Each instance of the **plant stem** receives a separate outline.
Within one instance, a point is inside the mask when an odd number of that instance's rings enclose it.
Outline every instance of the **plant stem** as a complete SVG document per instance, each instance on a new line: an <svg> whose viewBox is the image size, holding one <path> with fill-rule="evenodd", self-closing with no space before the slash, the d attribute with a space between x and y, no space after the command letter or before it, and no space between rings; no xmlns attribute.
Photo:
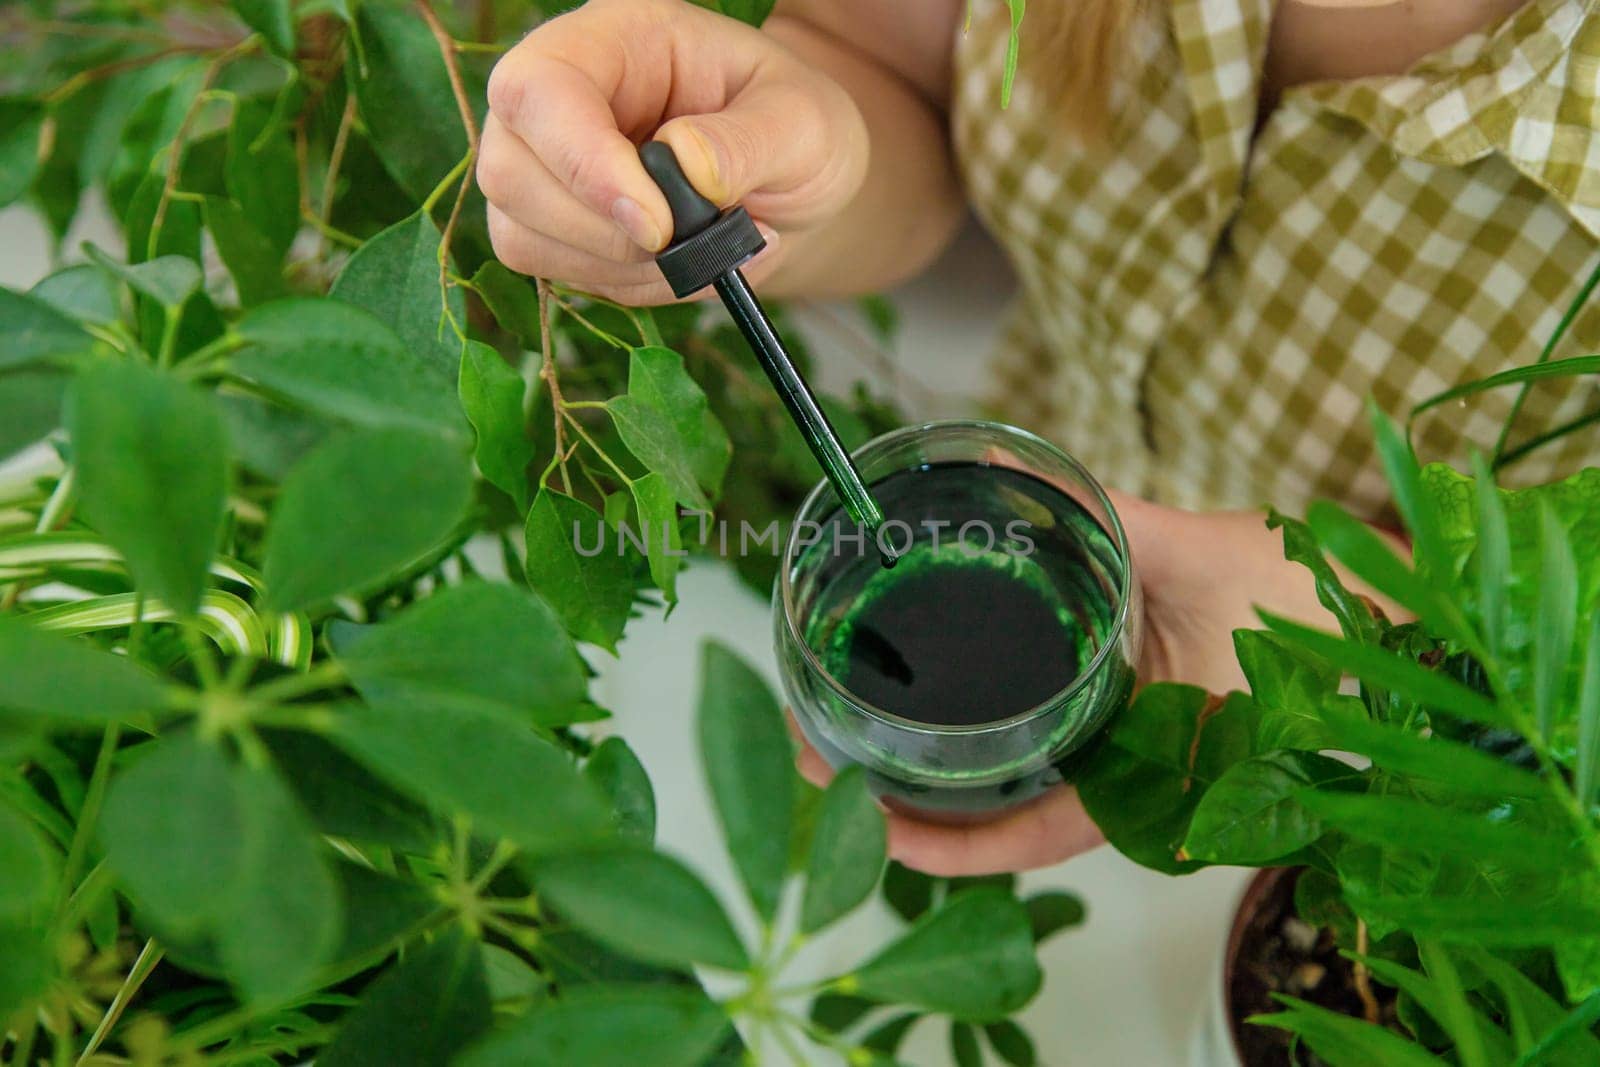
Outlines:
<svg viewBox="0 0 1600 1067"><path fill-rule="evenodd" d="M622 482L630 488L633 484L633 480L620 467L594 440L574 415L567 411L561 412L570 424L575 433L605 462Z"/></svg>
<svg viewBox="0 0 1600 1067"><path fill-rule="evenodd" d="M80 811L72 840L62 871L56 914L57 922L65 915L68 903L87 854L107 788L113 759L120 743L121 722L112 722L105 728Z"/></svg>
<svg viewBox="0 0 1600 1067"><path fill-rule="evenodd" d="M249 695L254 703L282 704L307 694L331 687L346 680L344 668L336 661L326 661L304 672L275 678L249 690Z"/></svg>
<svg viewBox="0 0 1600 1067"><path fill-rule="evenodd" d="M460 183L447 221L442 231L438 253L439 267L439 282L444 313L450 317L448 298L450 250L466 197L473 180L472 169L479 151L480 135L471 101L466 91L460 69L455 42L441 24L428 0L416 0L416 7L434 37L446 70L448 80L468 142L466 154L450 175L460 177ZM431 211L432 204L426 204L423 211Z"/></svg>
<svg viewBox="0 0 1600 1067"><path fill-rule="evenodd" d="M357 114L357 98L352 92L347 98L331 149L325 174L320 209L316 215L325 226L330 222L337 189L337 182L347 147L349 134ZM327 232L319 231L324 243L319 249L319 256L326 253Z"/></svg>
<svg viewBox="0 0 1600 1067"><path fill-rule="evenodd" d="M566 449L563 425L565 402L561 393L558 375L555 365L555 355L551 332L549 304L552 296L550 284L542 277L536 280L540 326L542 359L539 376L549 390L554 420L554 450L565 492L570 496L572 489L565 456Z"/></svg>
<svg viewBox="0 0 1600 1067"><path fill-rule="evenodd" d="M154 939L148 939L125 979L87 1043L77 1062L81 1066L95 1053L122 1015L129 1003L164 956L164 952Z"/></svg>
<svg viewBox="0 0 1600 1067"><path fill-rule="evenodd" d="M1371 988L1369 972L1364 963L1358 960L1353 962L1353 980L1363 1008L1363 1016L1368 1023L1375 1025L1379 1023L1381 1015L1380 1008ZM1364 958L1369 952L1369 932L1365 921L1358 918L1356 930L1356 953Z"/></svg>

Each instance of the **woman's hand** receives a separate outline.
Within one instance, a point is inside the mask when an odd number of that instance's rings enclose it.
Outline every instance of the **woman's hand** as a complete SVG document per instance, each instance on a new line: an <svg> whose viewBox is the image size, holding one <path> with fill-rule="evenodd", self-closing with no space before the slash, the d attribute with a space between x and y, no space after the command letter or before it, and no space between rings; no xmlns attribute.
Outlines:
<svg viewBox="0 0 1600 1067"><path fill-rule="evenodd" d="M816 227L842 211L861 187L867 168L867 130L861 114L846 89L762 31L680 0L593 0L539 27L502 58L493 71L477 178L490 204L488 221L496 253L509 267L629 304L667 303L673 299L651 258L673 237L669 207L637 159L636 144L653 137L671 145L692 185L721 206L741 200L762 227L770 248L749 273L758 282L780 259L777 232Z"/></svg>
<svg viewBox="0 0 1600 1067"><path fill-rule="evenodd" d="M1109 494L1126 530L1145 601L1145 630L1139 682L1180 681L1221 693L1245 686L1234 652L1233 630L1259 626L1255 606L1310 624L1333 628L1334 620L1316 600L1314 586L1305 569L1284 559L1280 532L1268 529L1260 512L1197 513L1161 506L1122 493ZM937 876L968 876L1049 866L1104 842L1072 787L1061 786L991 822L973 826L949 826L923 822L895 812L888 813L890 856L910 866ZM824 784L833 774L816 750L804 745L798 760L801 773L814 784ZM1382 604L1396 618L1398 608ZM1352 589L1361 587L1344 574Z"/></svg>

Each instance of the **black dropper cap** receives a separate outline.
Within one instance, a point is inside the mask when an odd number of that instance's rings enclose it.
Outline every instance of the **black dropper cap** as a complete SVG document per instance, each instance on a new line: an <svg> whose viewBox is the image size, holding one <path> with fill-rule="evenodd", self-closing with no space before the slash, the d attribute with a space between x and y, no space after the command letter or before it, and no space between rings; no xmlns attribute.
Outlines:
<svg viewBox="0 0 1600 1067"><path fill-rule="evenodd" d="M640 146L639 155L644 167L666 197L674 222L673 242L656 257L656 261L676 296L683 298L712 285L718 277L745 264L767 244L743 206L735 206L724 212L694 189L683 172L670 146L653 140Z"/></svg>

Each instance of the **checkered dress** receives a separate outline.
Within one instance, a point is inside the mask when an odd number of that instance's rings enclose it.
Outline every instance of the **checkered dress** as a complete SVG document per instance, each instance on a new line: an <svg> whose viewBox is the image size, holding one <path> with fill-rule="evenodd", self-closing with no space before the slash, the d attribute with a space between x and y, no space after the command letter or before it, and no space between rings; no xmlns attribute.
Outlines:
<svg viewBox="0 0 1600 1067"><path fill-rule="evenodd" d="M957 47L953 129L957 154L974 207L1011 256L1023 284L995 364L996 414L1054 438L1108 483L1189 507L1302 506L1318 496L1336 499L1367 515L1380 515L1387 497L1363 403L1370 395L1393 416L1448 386L1534 360L1600 254L1600 0L1535 0L1504 21L1423 60L1408 75L1294 87L1263 117L1258 102L1272 0L1156 0L1133 36L1128 78L1113 101L1121 122L1109 150L1094 158L1076 147L1024 63L1009 111L997 106L1008 18L1001 0L978 0L974 22ZM1488 449L1516 392L1507 388L1425 414L1415 427L1421 456L1466 464L1472 448ZM1594 380L1537 385L1510 440L1512 444L1600 404ZM1513 465L1511 481L1543 480L1600 459L1600 430L1590 429ZM1600 300L1581 314L1556 357L1600 350Z"/></svg>

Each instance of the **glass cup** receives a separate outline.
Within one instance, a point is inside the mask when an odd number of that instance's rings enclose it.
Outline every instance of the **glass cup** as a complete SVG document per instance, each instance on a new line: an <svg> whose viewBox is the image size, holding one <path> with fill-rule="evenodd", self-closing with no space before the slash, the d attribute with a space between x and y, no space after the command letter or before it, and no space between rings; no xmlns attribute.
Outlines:
<svg viewBox="0 0 1600 1067"><path fill-rule="evenodd" d="M919 547L938 552L937 537L988 527L984 544L963 532L960 550L976 555L1022 551L1022 540L1007 540L1020 520L1035 551L1029 569L1030 581L1048 581L1059 604L1094 605L1092 624L1083 627L1084 647L1062 647L1062 656L1077 654L1082 665L1064 686L1042 701L988 721L982 709L974 709L973 721L950 725L919 721L873 705L828 671L822 651L855 597L881 568L873 538L845 518L834 490L823 481L805 499L787 538L773 597L776 646L786 699L804 735L835 770L854 764L864 767L871 790L890 807L924 819L958 823L983 822L1065 780L1071 758L1096 736L1130 696L1142 633L1142 603L1123 527L1104 491L1079 463L1046 441L1026 431L991 422L958 420L902 428L871 441L853 455L860 471L885 509L884 543L910 561ZM935 470L958 471L953 492L951 478L906 480L897 493L883 485L894 474ZM995 489L1000 483L1049 486L1042 497ZM930 624L947 626L960 621L941 617ZM1016 482L1016 475L1029 475L1038 482ZM984 632L971 632L970 641L984 641ZM1003 559L979 560L1008 567Z"/></svg>

